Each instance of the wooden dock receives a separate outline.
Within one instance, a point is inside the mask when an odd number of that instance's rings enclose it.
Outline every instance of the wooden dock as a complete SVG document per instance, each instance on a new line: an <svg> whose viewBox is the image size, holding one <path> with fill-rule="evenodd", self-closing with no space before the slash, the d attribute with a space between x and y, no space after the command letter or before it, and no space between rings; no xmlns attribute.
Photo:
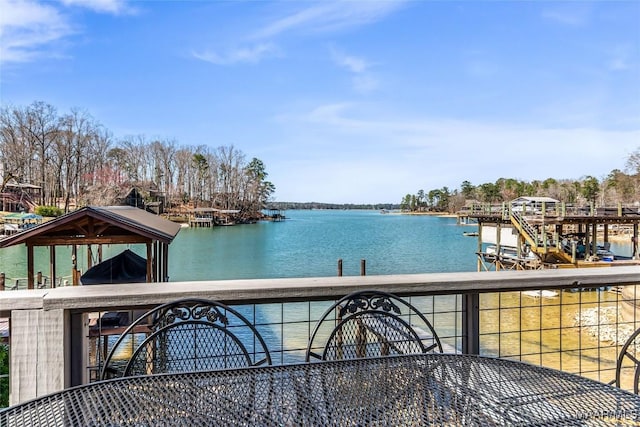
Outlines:
<svg viewBox="0 0 640 427"><path fill-rule="evenodd" d="M188 222L190 227L207 227L209 228L215 226L215 213L219 209L202 207L200 208L195 208L189 212L189 220Z"/></svg>
<svg viewBox="0 0 640 427"><path fill-rule="evenodd" d="M267 220L275 222L280 222L285 220L286 218L284 212L284 210L278 209L267 209L264 218Z"/></svg>
<svg viewBox="0 0 640 427"><path fill-rule="evenodd" d="M640 222L640 213L637 209L620 206L614 207L575 207L545 198L520 198L507 204L474 206L469 207L458 214L460 223L478 222L478 271L508 269L525 270L530 269L605 267L640 264L640 247L638 230ZM609 251L611 233L625 230L632 245L632 257L617 257ZM482 245L487 243L492 244L491 251ZM504 247L510 248L511 252L505 254Z"/></svg>

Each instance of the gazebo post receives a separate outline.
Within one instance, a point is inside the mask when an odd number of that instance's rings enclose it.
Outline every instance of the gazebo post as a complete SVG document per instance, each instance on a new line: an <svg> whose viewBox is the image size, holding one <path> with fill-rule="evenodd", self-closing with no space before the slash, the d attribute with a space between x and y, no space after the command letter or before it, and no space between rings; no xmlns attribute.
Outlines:
<svg viewBox="0 0 640 427"><path fill-rule="evenodd" d="M160 281L164 282L169 280L168 279L168 272L169 244L167 243L162 243L163 251L162 263L163 267L162 276Z"/></svg>
<svg viewBox="0 0 640 427"><path fill-rule="evenodd" d="M92 246L93 245L89 244L87 246L87 270L91 268L93 265L93 257Z"/></svg>
<svg viewBox="0 0 640 427"><path fill-rule="evenodd" d="M149 283L153 281L152 274L152 264L153 260L152 251L152 245L151 241L146 243L147 263L147 282Z"/></svg>
<svg viewBox="0 0 640 427"><path fill-rule="evenodd" d="M161 255L161 249L160 242L156 240L153 243L153 261L152 266L153 282L160 282L162 276L160 270L161 263L159 262Z"/></svg>
<svg viewBox="0 0 640 427"><path fill-rule="evenodd" d="M74 245L72 245L72 285L74 286L78 285L77 274L77 247L74 243Z"/></svg>
<svg viewBox="0 0 640 427"><path fill-rule="evenodd" d="M56 271L56 254L55 245L51 245L49 246L50 254L50 281L51 279L50 287L53 288L55 287Z"/></svg>
<svg viewBox="0 0 640 427"><path fill-rule="evenodd" d="M27 289L34 289L34 249L33 245L28 243L27 246L27 274L28 278Z"/></svg>

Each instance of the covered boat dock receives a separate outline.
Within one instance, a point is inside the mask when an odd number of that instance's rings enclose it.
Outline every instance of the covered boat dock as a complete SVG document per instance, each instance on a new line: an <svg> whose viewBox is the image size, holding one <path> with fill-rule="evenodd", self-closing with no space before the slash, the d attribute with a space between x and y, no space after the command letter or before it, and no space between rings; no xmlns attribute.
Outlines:
<svg viewBox="0 0 640 427"><path fill-rule="evenodd" d="M624 207L620 205L613 207L571 206L546 197L520 197L507 204L474 206L469 207L459 214L461 224L465 218L478 224L478 272L493 266L497 269L573 268L630 265L640 264L640 244L639 239L640 211L638 207ZM611 230L626 230L631 246L631 256L619 256L609 252ZM492 251L483 249L483 243L493 244ZM511 250L514 252L505 254L504 250Z"/></svg>
<svg viewBox="0 0 640 427"><path fill-rule="evenodd" d="M180 225L167 220L138 208L126 206L113 206L109 207L85 207L6 238L0 241L0 248L21 244L25 244L27 248L27 289L33 289L35 284L34 263L34 246L48 246L50 258L50 277L56 277L56 246L72 246L72 275L73 285L80 284L80 272L77 265L77 254L78 246L86 246L87 254L87 270L92 269L93 245L98 245L98 260L102 263L102 245L121 244L142 244L146 246L146 282L161 282L168 281L168 246L180 230ZM51 287L56 286L52 280Z"/></svg>

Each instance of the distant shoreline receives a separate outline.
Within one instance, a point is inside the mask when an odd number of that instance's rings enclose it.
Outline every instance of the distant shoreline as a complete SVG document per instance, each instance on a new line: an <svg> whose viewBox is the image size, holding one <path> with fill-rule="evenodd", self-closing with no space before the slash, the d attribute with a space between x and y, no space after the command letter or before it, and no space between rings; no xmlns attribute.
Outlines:
<svg viewBox="0 0 640 427"><path fill-rule="evenodd" d="M426 216L432 216L450 218L457 218L457 214L448 213L444 212L398 212L398 214L405 215Z"/></svg>
<svg viewBox="0 0 640 427"><path fill-rule="evenodd" d="M457 218L459 215L450 213L442 212L403 212L389 212L394 214L403 215L426 216L431 216L447 218ZM608 241L614 243L624 243L631 244L632 235L627 233L621 234L613 234L610 230L608 237ZM602 231L598 231L598 237L602 239L604 238ZM478 225L476 224L465 224L468 225Z"/></svg>

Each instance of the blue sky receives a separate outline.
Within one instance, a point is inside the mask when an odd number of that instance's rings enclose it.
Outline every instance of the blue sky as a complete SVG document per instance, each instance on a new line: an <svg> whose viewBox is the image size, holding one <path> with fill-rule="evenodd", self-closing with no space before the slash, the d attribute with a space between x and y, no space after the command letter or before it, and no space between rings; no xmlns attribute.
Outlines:
<svg viewBox="0 0 640 427"><path fill-rule="evenodd" d="M2 104L27 105L38 99L56 106L61 113L77 108L87 110L118 138L134 135L176 140L180 145L233 145L248 156L262 159L276 188L275 200L350 203L400 202L404 194L444 187L457 188L466 179L477 185L504 177L531 180L551 177L575 179L588 175L604 178L612 169L623 169L628 155L640 146L640 1L504 1L320 1L142 1L96 0L26 1L0 0L0 95Z"/></svg>

